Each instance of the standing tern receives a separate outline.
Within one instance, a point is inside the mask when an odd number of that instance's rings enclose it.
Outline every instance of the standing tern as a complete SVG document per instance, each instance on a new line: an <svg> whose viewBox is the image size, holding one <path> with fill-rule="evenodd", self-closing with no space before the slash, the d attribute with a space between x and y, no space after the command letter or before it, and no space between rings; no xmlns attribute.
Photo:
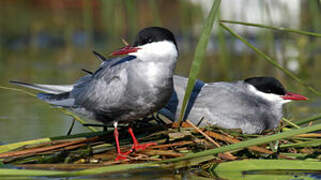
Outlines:
<svg viewBox="0 0 321 180"><path fill-rule="evenodd" d="M294 100L305 100L309 99L301 95L286 91L283 85L276 79L272 77L252 77L247 79L234 82L223 82L205 83L199 80L196 82L183 119L188 119L197 125L203 126L210 125L215 125L222 128L231 129L240 128L243 133L251 134L260 133L264 130L269 129L273 129L277 127L283 115L283 105ZM188 78L174 75L174 92L168 104L164 108L160 110L160 113L172 120L178 120Z"/></svg>
<svg viewBox="0 0 321 180"><path fill-rule="evenodd" d="M117 150L117 155L116 160L125 159L128 154L133 150L143 149L156 143L139 144L134 135L132 128L129 126L128 130L133 140L133 145L131 150L125 153L120 152L117 127L118 123L129 123L159 110L164 107L170 98L173 91L173 73L175 68L178 55L178 50L175 38L172 32L164 28L158 27L148 27L139 32L132 46L127 46L112 53L112 55L126 55L123 57L115 58L107 60L96 52L95 55L102 59L103 63L100 66L93 74L89 74L81 78L75 84L69 85L57 85L31 84L15 81L11 81L11 83L29 88L36 89L46 93L38 93L38 98L52 105L66 108L78 114L101 122L105 124L113 123L115 128L114 133Z"/></svg>

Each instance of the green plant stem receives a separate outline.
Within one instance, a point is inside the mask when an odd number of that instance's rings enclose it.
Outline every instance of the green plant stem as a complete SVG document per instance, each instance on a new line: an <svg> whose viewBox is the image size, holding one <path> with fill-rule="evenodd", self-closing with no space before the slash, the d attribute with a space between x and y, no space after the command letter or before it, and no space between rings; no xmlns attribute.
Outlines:
<svg viewBox="0 0 321 180"><path fill-rule="evenodd" d="M103 136L107 134L107 132L101 131L99 132L91 132L76 134L72 135L60 136L50 137L38 139L23 141L9 144L1 145L0 146L0 153L2 153L10 151L27 145L36 144L53 141L56 140L63 140L77 138L88 138L96 136Z"/></svg>
<svg viewBox="0 0 321 180"><path fill-rule="evenodd" d="M285 118L283 118L281 119L290 125L298 129L300 129L300 126L297 125L289 120Z"/></svg>
<svg viewBox="0 0 321 180"><path fill-rule="evenodd" d="M182 122L184 115L187 103L191 94L198 74L199 74L201 67L206 51L209 39L214 23L214 22L221 0L215 0L212 5L211 11L210 12L204 24L201 35L196 47L194 58L190 71L187 86L184 97L181 110L180 115L178 122L179 124Z"/></svg>
<svg viewBox="0 0 321 180"><path fill-rule="evenodd" d="M321 113L316 115L315 115L311 117L304 119L300 121L295 122L295 124L300 125L306 124L317 120L321 119Z"/></svg>
<svg viewBox="0 0 321 180"><path fill-rule="evenodd" d="M244 22L237 21L225 20L221 20L219 21L223 23L236 24L248 26L252 26L254 27L265 28L280 31L291 32L303 35L315 36L316 37L321 37L321 34L319 33L310 32L298 30L286 28L280 27L269 26L267 25L259 24Z"/></svg>
<svg viewBox="0 0 321 180"><path fill-rule="evenodd" d="M45 170L25 170L11 169L1 168L0 171L0 177L11 177L28 176L61 176L69 172L67 171L63 171Z"/></svg>
<svg viewBox="0 0 321 180"><path fill-rule="evenodd" d="M301 148L312 147L320 146L321 144L321 139L313 139L313 140L302 142L297 143L285 144L280 145L280 148L290 148L288 147L298 148L303 147Z"/></svg>
<svg viewBox="0 0 321 180"><path fill-rule="evenodd" d="M12 88L3 86L0 86L0 89L3 89L13 91L19 92L33 97L37 97L37 95L33 93L20 89L16 88Z"/></svg>
<svg viewBox="0 0 321 180"><path fill-rule="evenodd" d="M224 179L243 180L245 179L250 180L255 180L259 179L264 180L276 179L279 180L293 179L294 175L288 172L299 172L303 173L304 171L309 172L313 171L316 172L321 171L320 162L312 162L301 160L265 160L261 159L259 160L247 160L233 161L221 163L216 166L212 169L216 175L220 178ZM243 173L245 172L256 172L254 173ZM306 176L304 176L304 180L305 178L310 179Z"/></svg>
<svg viewBox="0 0 321 180"><path fill-rule="evenodd" d="M2 153L10 151L18 148L24 146L32 144L36 144L41 143L49 142L52 140L49 138L40 138L42 139L37 139L25 141L14 143L10 144L0 145L0 153Z"/></svg>
<svg viewBox="0 0 321 180"><path fill-rule="evenodd" d="M141 163L139 164L125 164L109 166L88 169L76 171L66 171L46 170L29 170L21 169L23 170L17 169L12 169L0 168L0 177L5 177L9 176L13 177L26 176L46 176L67 177L71 177L82 176L95 175L105 173L114 172L127 171L132 169L141 168L148 168L159 167L159 165L153 165L149 163Z"/></svg>
<svg viewBox="0 0 321 180"><path fill-rule="evenodd" d="M298 77L293 73L278 64L276 60L270 57L265 54L260 50L255 47L247 41L242 37L233 31L233 30L226 26L222 23L220 23L220 27L221 26L235 37L240 40L245 44L252 49L259 55L271 64L283 72L291 78L308 89L315 94L319 96L321 96L321 93L309 85L304 82L303 80Z"/></svg>

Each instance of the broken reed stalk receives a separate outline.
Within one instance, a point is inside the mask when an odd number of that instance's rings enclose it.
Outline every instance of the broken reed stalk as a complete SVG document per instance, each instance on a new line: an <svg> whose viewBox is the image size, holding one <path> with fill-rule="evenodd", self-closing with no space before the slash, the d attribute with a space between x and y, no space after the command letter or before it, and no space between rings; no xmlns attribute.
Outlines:
<svg viewBox="0 0 321 180"><path fill-rule="evenodd" d="M220 140L223 141L228 142L233 144L241 142L240 140L233 138L225 136L222 135L211 131L205 131L206 134L210 136ZM273 152L264 148L262 148L258 146L250 146L252 147L248 147L248 149L259 152L268 154L272 154Z"/></svg>
<svg viewBox="0 0 321 180"><path fill-rule="evenodd" d="M212 143L217 147L221 147L220 144L219 144L210 137L205 133L197 127L191 122L188 120L185 121L199 133L203 135L206 139Z"/></svg>
<svg viewBox="0 0 321 180"><path fill-rule="evenodd" d="M298 129L302 128L289 120L283 117L282 120L284 121L290 125Z"/></svg>
<svg viewBox="0 0 321 180"><path fill-rule="evenodd" d="M199 133L204 136L207 140L214 144L217 147L221 147L220 144L215 141L200 129L193 124L193 123L188 120L186 120L186 124L187 123L192 127ZM236 157L229 152L224 152L226 153L222 153L226 155L221 157L227 158L231 160L234 160L238 158Z"/></svg>

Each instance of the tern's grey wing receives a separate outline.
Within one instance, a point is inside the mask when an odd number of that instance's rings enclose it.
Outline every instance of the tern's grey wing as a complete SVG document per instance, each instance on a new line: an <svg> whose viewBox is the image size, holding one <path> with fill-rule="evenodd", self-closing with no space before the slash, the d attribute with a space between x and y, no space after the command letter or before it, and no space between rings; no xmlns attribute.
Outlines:
<svg viewBox="0 0 321 180"><path fill-rule="evenodd" d="M243 82L244 81L239 81L234 83L224 83L226 82L213 83L206 85L202 90L196 101L188 118L194 121L198 121L201 117L205 117L206 121L202 122L203 125L216 125L220 127L231 129L237 128L241 128L244 133L259 133L264 129L268 128L268 122L272 120L268 118L274 118L267 113L271 112L270 106L267 102L262 99L256 97L250 93Z"/></svg>
<svg viewBox="0 0 321 180"><path fill-rule="evenodd" d="M199 81L194 88L190 99L188 103L188 107L186 111L186 115L185 119L189 119L197 124L199 123L195 121L199 121L202 117L206 118L207 114L215 108L220 104L218 99L222 99L222 96L226 96L236 88L230 83L226 83L222 82L207 84L201 81ZM176 114L176 120L179 116L179 114L184 96L185 87L183 88L180 86L183 84L175 84L175 92L177 93L178 103ZM233 97L229 98L233 99ZM173 109L172 106L171 109Z"/></svg>
<svg viewBox="0 0 321 180"><path fill-rule="evenodd" d="M37 90L48 93L57 94L69 91L71 91L73 87L73 85L59 85L41 84L33 84L17 81L8 81L11 83L20 86L28 88Z"/></svg>
<svg viewBox="0 0 321 180"><path fill-rule="evenodd" d="M132 56L128 56L124 58L117 58L106 61L104 61L96 72L92 75L90 79L77 84L71 92L71 97L75 99L75 103L74 106L82 106L89 110L94 109L100 111L109 111L109 107L114 105L119 102L124 94L127 84L127 66L129 66L128 61L132 60L136 57ZM108 114L108 112L105 113Z"/></svg>
<svg viewBox="0 0 321 180"><path fill-rule="evenodd" d="M110 83L110 81L119 75L119 70L122 69L118 67L110 68L110 67L119 62L125 58L113 58L102 63L93 75L89 74L80 78L74 85L72 85L73 88L68 91L64 91L63 93L39 93L38 98L47 102L53 105L67 107L65 108L72 107L77 107L81 106L84 102L88 101L88 103L92 102L88 100L88 96L91 96L91 92L95 94L96 91L104 91L101 87L95 90L94 88L100 85L103 86L107 84L116 84L114 83ZM97 97L96 95L92 97Z"/></svg>
<svg viewBox="0 0 321 180"><path fill-rule="evenodd" d="M70 92L74 89L75 89L75 86L82 86L86 84L92 79L91 75L86 75L79 79L75 84L66 86L58 86L58 90L65 90L63 91L44 91L48 93L38 93L37 96L40 99L45 101L50 104L57 106L62 106L67 108L69 107L73 107L75 102L75 101L74 97L72 97ZM52 88L57 88L56 86L52 86L48 85L43 87Z"/></svg>

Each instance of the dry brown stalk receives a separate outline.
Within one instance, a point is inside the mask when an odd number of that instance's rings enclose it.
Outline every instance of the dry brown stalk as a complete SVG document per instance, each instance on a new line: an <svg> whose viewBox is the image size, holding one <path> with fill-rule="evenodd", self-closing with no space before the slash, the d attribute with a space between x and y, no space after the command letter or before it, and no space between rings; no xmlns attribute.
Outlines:
<svg viewBox="0 0 321 180"><path fill-rule="evenodd" d="M36 153L44 152L57 149L66 147L82 143L84 143L97 140L100 137L93 137L83 140L78 140L64 143L56 145L44 147L38 148L28 149L19 151L9 152L4 153L0 154L0 158L4 158L16 156L23 156Z"/></svg>
<svg viewBox="0 0 321 180"><path fill-rule="evenodd" d="M127 157L131 160L138 161L159 161L162 159L158 158L150 157L145 154L136 154L136 156L132 157L131 156Z"/></svg>
<svg viewBox="0 0 321 180"><path fill-rule="evenodd" d="M192 127L189 123L183 122L182 121L181 127L185 128ZM171 124L172 129L173 128L177 128L180 127L179 123L175 122Z"/></svg>
<svg viewBox="0 0 321 180"><path fill-rule="evenodd" d="M206 131L205 133L210 136L223 141L231 143L236 143L241 142L240 140L226 136L210 131ZM273 152L267 149L257 146L252 146L250 147L247 148L249 149L257 152L269 154L273 154ZM293 159L289 157L284 155L279 155L279 157L289 159Z"/></svg>
<svg viewBox="0 0 321 180"><path fill-rule="evenodd" d="M159 155L163 156L176 157L182 157L183 155L183 154L175 152L171 150L165 150L167 151L161 150L148 150L141 153L144 153L142 154L153 155Z"/></svg>
<svg viewBox="0 0 321 180"><path fill-rule="evenodd" d="M222 135L211 131L206 131L205 133L210 136L223 141L231 143L236 143L241 142L240 140L233 138ZM259 152L263 153L272 154L273 152L264 148L263 148L256 146L251 146L253 147L249 147L249 149Z"/></svg>
<svg viewBox="0 0 321 180"><path fill-rule="evenodd" d="M321 137L321 134L319 133L310 133L308 134L304 134L296 135L296 137L301 137L310 138Z"/></svg>
<svg viewBox="0 0 321 180"><path fill-rule="evenodd" d="M206 134L200 129L193 124L193 123L188 120L185 121L198 132L203 135L206 139L213 143L216 147L221 147L220 144L219 144L216 142L210 137Z"/></svg>
<svg viewBox="0 0 321 180"><path fill-rule="evenodd" d="M115 161L114 159L112 160L101 163L102 164L105 166L107 165L122 164L128 164L130 161L130 159L120 160L122 161Z"/></svg>
<svg viewBox="0 0 321 180"><path fill-rule="evenodd" d="M125 39L121 38L122 43L126 46L129 46L129 44Z"/></svg>
<svg viewBox="0 0 321 180"><path fill-rule="evenodd" d="M148 147L151 149L160 149L176 146L182 146L186 145L191 144L194 142L192 141L182 141L178 142L169 144L165 144L152 146Z"/></svg>
<svg viewBox="0 0 321 180"><path fill-rule="evenodd" d="M200 129L197 127L192 123L188 120L185 121L198 132L201 134L208 140L218 147L220 147L220 145L210 137L206 134ZM220 157L223 157L224 159L233 160L237 159L237 157L236 157L229 152L222 153L225 154Z"/></svg>

